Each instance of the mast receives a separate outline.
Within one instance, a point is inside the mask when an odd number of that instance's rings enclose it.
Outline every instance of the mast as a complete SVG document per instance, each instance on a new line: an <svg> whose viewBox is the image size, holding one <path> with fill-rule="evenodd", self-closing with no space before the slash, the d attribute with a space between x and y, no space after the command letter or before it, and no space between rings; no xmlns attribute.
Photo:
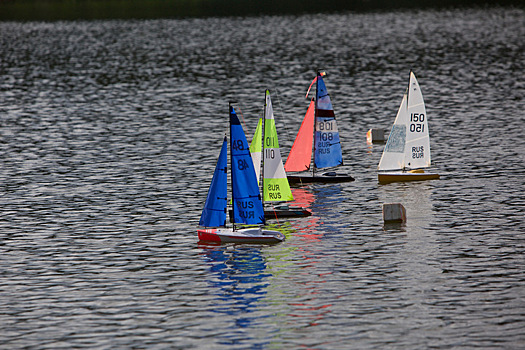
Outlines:
<svg viewBox="0 0 525 350"><path fill-rule="evenodd" d="M406 92L407 99L406 100L406 114L408 114L408 103L410 92L410 78L412 71L412 69L410 69L410 71L407 85ZM407 170L407 167L405 162L403 158L403 168L401 169L404 174ZM406 127L408 128L408 123L405 122ZM405 140L405 149L406 147L406 138Z"/></svg>
<svg viewBox="0 0 525 350"><path fill-rule="evenodd" d="M410 69L410 71L408 81L406 92L407 94L407 103L406 108L408 111L408 105L409 105L408 103L410 95L410 84L412 72L412 69Z"/></svg>
<svg viewBox="0 0 525 350"><path fill-rule="evenodd" d="M318 84L319 78L318 80L319 74L319 70L317 70L316 73L316 86L315 101L314 118L313 137L314 143L313 141L312 152L313 156L312 165L312 177L316 176L315 175L315 160L316 140L316 136L315 134L316 130L316 126L318 111Z"/></svg>
<svg viewBox="0 0 525 350"><path fill-rule="evenodd" d="M269 90L267 88L265 91L265 98L263 114L261 135L262 149L261 147L262 153L261 160L262 162L260 180L262 190L261 193L261 199L264 210L264 177L265 155L265 123L266 115L267 103L267 99L266 95Z"/></svg>
<svg viewBox="0 0 525 350"><path fill-rule="evenodd" d="M406 113L408 116L408 110L410 94L410 82L412 73L412 69L410 69L410 70L407 87L406 90L407 99L406 104ZM404 174L407 170L406 162L403 159L403 166L402 171ZM404 123L407 127L408 129L408 123ZM406 140L405 142L405 148L406 146Z"/></svg>
<svg viewBox="0 0 525 350"><path fill-rule="evenodd" d="M233 140L232 133L231 114L232 106L233 101L229 101L228 104L229 108L229 112L228 117L230 125L230 166L233 167L233 158L232 160L233 155L232 150L232 144ZM233 169L232 167L231 176L231 180L232 184L231 188L232 192L232 211L235 204L233 202L234 195L233 176ZM235 215L234 213L232 223L233 230L234 232L236 228L235 225Z"/></svg>

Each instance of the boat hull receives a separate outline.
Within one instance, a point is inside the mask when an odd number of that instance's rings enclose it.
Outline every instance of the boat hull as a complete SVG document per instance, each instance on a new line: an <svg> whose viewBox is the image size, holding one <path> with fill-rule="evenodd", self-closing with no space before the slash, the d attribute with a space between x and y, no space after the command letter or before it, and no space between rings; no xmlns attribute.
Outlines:
<svg viewBox="0 0 525 350"><path fill-rule="evenodd" d="M290 207L286 209L281 209L277 208L273 209L265 209L264 212L265 219L291 218L294 218L311 216L313 214L308 210L301 207ZM229 214L230 222L233 222L233 210L229 209Z"/></svg>
<svg viewBox="0 0 525 350"><path fill-rule="evenodd" d="M356 180L351 176L346 174L330 173L320 174L322 175L313 176L310 174L287 174L288 182L291 184L318 183L331 183L346 182L350 182Z"/></svg>
<svg viewBox="0 0 525 350"><path fill-rule="evenodd" d="M264 211L266 220L267 219L290 218L305 217L310 216L313 214L311 212L306 209L302 208L291 208L289 209L274 209L266 210Z"/></svg>
<svg viewBox="0 0 525 350"><path fill-rule="evenodd" d="M262 244L274 244L279 243L285 240L284 234L278 231L262 229L260 228L250 228L234 230L227 228L212 228L204 229L197 229L199 240L201 241L219 243L239 243Z"/></svg>
<svg viewBox="0 0 525 350"><path fill-rule="evenodd" d="M440 175L435 173L419 172L415 173L407 172L385 172L383 173L378 173L378 179L379 183L384 184L395 182L421 181L439 179Z"/></svg>

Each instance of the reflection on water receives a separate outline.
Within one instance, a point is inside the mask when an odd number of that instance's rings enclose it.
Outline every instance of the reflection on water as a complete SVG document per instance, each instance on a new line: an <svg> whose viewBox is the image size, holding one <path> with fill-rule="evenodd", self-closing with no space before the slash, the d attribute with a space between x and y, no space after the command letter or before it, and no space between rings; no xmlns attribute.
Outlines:
<svg viewBox="0 0 525 350"><path fill-rule="evenodd" d="M291 188L292 194L294 198L295 203L312 211L312 215L302 220L293 220L292 225L296 230L295 236L299 236L311 240L319 239L322 237L322 233L317 231L317 227L323 224L319 217L313 209L314 205L315 195L311 192L309 188L305 187L299 188Z"/></svg>
<svg viewBox="0 0 525 350"><path fill-rule="evenodd" d="M395 233L399 233L406 232L406 223L396 222L387 222L389 223L384 223L383 228L384 231L389 231Z"/></svg>
<svg viewBox="0 0 525 350"><path fill-rule="evenodd" d="M322 320L330 314L334 310L331 310L332 304L323 299L322 295L323 291L322 284L326 282L327 274L317 274L315 279L298 285L297 295L288 303L289 309L287 315L290 319L290 323L296 327L305 328L312 332L316 332L316 327L322 325ZM303 268L315 270L320 262L311 257L311 252L304 250L300 252L308 262ZM304 277L313 275L311 272L304 272Z"/></svg>
<svg viewBox="0 0 525 350"><path fill-rule="evenodd" d="M431 198L435 186L429 181L422 181L420 182L414 182L394 183L383 185L378 185L379 201L379 205L390 203L400 203L405 207L407 219L406 225L411 228L418 229L423 229L428 228L430 224L434 221L433 214L434 213ZM440 180L431 180L435 182Z"/></svg>
<svg viewBox="0 0 525 350"><path fill-rule="evenodd" d="M258 247L235 247L231 249L228 247L211 247L207 248L203 248L207 263L211 265L210 270L210 292L218 297L218 306L212 311L235 316L236 320L235 324L239 327L249 327L250 319L248 314L255 311L258 302L265 296L268 284L268 279L271 275L266 271L266 262Z"/></svg>

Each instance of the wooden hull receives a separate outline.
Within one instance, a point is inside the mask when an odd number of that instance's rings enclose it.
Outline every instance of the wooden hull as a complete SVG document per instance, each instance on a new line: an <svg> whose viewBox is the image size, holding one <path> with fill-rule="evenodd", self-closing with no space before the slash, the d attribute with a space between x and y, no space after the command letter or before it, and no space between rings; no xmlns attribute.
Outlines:
<svg viewBox="0 0 525 350"><path fill-rule="evenodd" d="M199 240L204 242L223 243L238 243L261 244L274 244L279 243L285 240L284 234L278 231L262 229L260 228L250 228L235 230L227 228L212 228L204 229L197 229Z"/></svg>
<svg viewBox="0 0 525 350"><path fill-rule="evenodd" d="M352 176L344 174L339 174L331 172L330 173L320 174L321 175L312 176L312 174L287 174L288 182L291 184L320 183L331 183L346 182L350 182L356 180Z"/></svg>
<svg viewBox="0 0 525 350"><path fill-rule="evenodd" d="M378 173L378 179L379 183L384 184L395 182L421 181L439 179L441 175L434 173L430 173L422 172L418 173L402 172L387 172L383 173Z"/></svg>

